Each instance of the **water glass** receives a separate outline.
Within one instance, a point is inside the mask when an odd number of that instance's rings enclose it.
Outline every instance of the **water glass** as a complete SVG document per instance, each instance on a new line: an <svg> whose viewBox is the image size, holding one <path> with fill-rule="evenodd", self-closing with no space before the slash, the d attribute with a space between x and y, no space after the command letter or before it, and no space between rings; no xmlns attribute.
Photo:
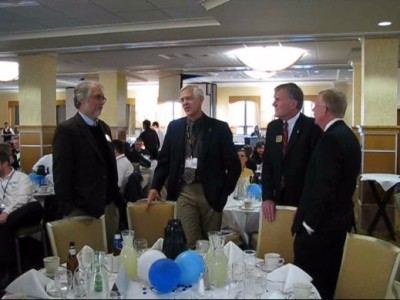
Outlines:
<svg viewBox="0 0 400 300"><path fill-rule="evenodd" d="M77 268L73 276L74 278L73 283L73 287L74 297L77 298L84 298L88 296L89 294L91 275L92 273L89 271Z"/></svg>
<svg viewBox="0 0 400 300"><path fill-rule="evenodd" d="M143 238L139 238L134 240L134 246L137 252L137 255L138 257L147 250L148 246L147 240Z"/></svg>
<svg viewBox="0 0 400 300"><path fill-rule="evenodd" d="M246 274L248 274L252 273L255 267L256 263L256 251L254 250L244 250L243 253L243 260L245 264L246 270Z"/></svg>
<svg viewBox="0 0 400 300"><path fill-rule="evenodd" d="M54 278L54 284L58 293L61 298L66 298L68 294L72 287L73 277L72 272L63 267L59 267L55 273Z"/></svg>
<svg viewBox="0 0 400 300"><path fill-rule="evenodd" d="M210 242L207 240L199 240L197 241L196 242L196 250L195 250L199 255L203 257L204 260L206 254L207 253L210 246Z"/></svg>

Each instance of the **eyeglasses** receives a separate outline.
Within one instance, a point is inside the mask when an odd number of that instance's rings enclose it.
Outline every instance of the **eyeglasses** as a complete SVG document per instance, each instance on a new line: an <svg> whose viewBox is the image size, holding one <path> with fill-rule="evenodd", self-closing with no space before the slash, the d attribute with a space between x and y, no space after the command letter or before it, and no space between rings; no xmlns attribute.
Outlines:
<svg viewBox="0 0 400 300"><path fill-rule="evenodd" d="M97 95L92 95L91 97L95 99L99 102L101 101L105 101L107 100L103 95L99 94Z"/></svg>

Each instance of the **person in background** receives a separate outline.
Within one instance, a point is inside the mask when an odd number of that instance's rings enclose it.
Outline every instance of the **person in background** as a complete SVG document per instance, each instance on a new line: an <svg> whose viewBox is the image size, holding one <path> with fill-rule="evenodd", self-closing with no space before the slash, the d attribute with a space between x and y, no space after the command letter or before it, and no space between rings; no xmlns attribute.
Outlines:
<svg viewBox="0 0 400 300"><path fill-rule="evenodd" d="M148 152L145 148L144 150L144 144L142 139L141 138L137 138L135 142L133 151L131 156L132 158L131 162L135 163L139 163L142 167L148 168L151 166L150 155L149 150Z"/></svg>
<svg viewBox="0 0 400 300"><path fill-rule="evenodd" d="M155 130L153 130L150 126L151 122L148 120L143 120L142 125L144 130L139 136L139 138L143 141L145 148L149 151L151 160L156 160L158 157L158 150L160 146L160 142L157 134Z"/></svg>
<svg viewBox="0 0 400 300"><path fill-rule="evenodd" d="M254 128L254 130L251 134L252 137L258 137L258 139L261 135L259 128L259 127L257 124Z"/></svg>
<svg viewBox="0 0 400 300"><path fill-rule="evenodd" d="M13 135L15 134L13 129L9 126L8 122L4 122L4 129L3 127L2 132L3 140L4 142L11 141Z"/></svg>
<svg viewBox="0 0 400 300"><path fill-rule="evenodd" d="M255 147L251 157L255 161L257 165L263 163L263 156L265 147L264 142L260 141L256 143L256 147Z"/></svg>
<svg viewBox="0 0 400 300"><path fill-rule="evenodd" d="M13 148L12 151L14 159L13 167L14 169L22 171L21 165L20 162L20 144L19 135L14 135L12 138L12 144Z"/></svg>
<svg viewBox="0 0 400 300"><path fill-rule="evenodd" d="M354 210L352 197L356 187L357 180L361 167L361 149L360 144L352 129L347 126L343 120L347 106L346 95L337 89L328 89L319 93L313 109L316 124L324 131L311 156L305 176L304 188L294 220L292 230L295 234L294 247L294 263L308 273L313 279L313 283L323 299L333 299L341 263L347 231L350 232L354 216Z"/></svg>
<svg viewBox="0 0 400 300"><path fill-rule="evenodd" d="M11 165L11 147L6 151L0 151L0 242L0 290L4 289L7 285L16 275L15 251L13 238L15 230L22 226L26 226L38 224L43 217L43 207L33 197L33 187L28 175L19 171L13 169Z"/></svg>
<svg viewBox="0 0 400 300"><path fill-rule="evenodd" d="M222 212L228 197L234 190L241 171L241 165L233 143L232 133L227 123L208 117L202 110L202 105L204 98L204 92L199 86L189 85L182 88L179 99L187 116L170 122L160 154L148 195L148 206L156 199L161 199L160 192L168 177L167 190L167 199L177 200L176 207L177 218L181 220L189 248L194 248L197 240L208 238L207 234L209 231L220 230L222 221Z"/></svg>
<svg viewBox="0 0 400 300"><path fill-rule="evenodd" d="M243 148L237 151L239 159L241 163L241 171L240 178L247 177L251 177L251 179L254 175L254 174L253 170L252 170L246 166L247 163L249 158L246 151ZM251 181L250 179L249 183Z"/></svg>
<svg viewBox="0 0 400 300"><path fill-rule="evenodd" d="M160 145L159 150L161 150L163 144L164 138L164 133L159 127L159 123L156 121L155 120L152 124L152 129L154 129L157 133L159 140Z"/></svg>
<svg viewBox="0 0 400 300"><path fill-rule="evenodd" d="M133 173L133 167L132 163L128 160L124 153L124 142L116 139L115 138L112 142L116 159L117 163L118 177L118 185L120 189L120 192L123 193L125 189L126 184L128 181L129 176Z"/></svg>
<svg viewBox="0 0 400 300"><path fill-rule="evenodd" d="M253 173L256 172L257 168L257 166L256 161L252 158L253 150L252 146L250 145L244 145L243 149L246 155L247 160L246 161L246 168L247 168L253 171Z"/></svg>
<svg viewBox="0 0 400 300"><path fill-rule="evenodd" d="M60 212L65 217L87 215L97 218L105 214L107 237L109 252L112 248L114 235L119 225L119 216L117 206L122 207L124 203L118 187L118 175L116 161L113 148L110 127L103 121L99 117L106 102L103 85L96 82L83 81L75 87L73 100L78 112L71 118L57 126L53 141L53 171L55 195L60 207Z"/></svg>
<svg viewBox="0 0 400 300"><path fill-rule="evenodd" d="M45 155L40 158L39 159L33 166L32 169L33 172L37 173L38 169L38 166L44 166L46 173L45 175L49 174L53 174L53 154L51 153L46 155Z"/></svg>
<svg viewBox="0 0 400 300"><path fill-rule="evenodd" d="M281 84L275 88L274 99L273 105L275 109L275 116L277 119L269 123L267 128L262 173L262 188L263 198L262 209L264 217L269 221L273 221L275 217L275 205L281 205L293 206L297 207L300 196L303 190L304 177L311 154L322 133L321 129L314 123L314 119L306 116L300 112L302 108L304 95L301 89L294 83Z"/></svg>

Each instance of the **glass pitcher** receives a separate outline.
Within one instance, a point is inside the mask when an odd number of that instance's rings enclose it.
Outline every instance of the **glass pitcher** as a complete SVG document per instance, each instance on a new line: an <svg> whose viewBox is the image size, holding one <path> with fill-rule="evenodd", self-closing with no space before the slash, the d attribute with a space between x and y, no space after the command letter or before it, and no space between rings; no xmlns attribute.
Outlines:
<svg viewBox="0 0 400 300"><path fill-rule="evenodd" d="M95 255L93 270L92 285L91 292L92 296L96 297L97 298L104 298L107 294L109 290L108 275L104 265L105 252L97 251L95 251Z"/></svg>
<svg viewBox="0 0 400 300"><path fill-rule="evenodd" d="M250 176L246 176L246 177L239 178L236 185L233 198L242 201L240 200L244 200L246 197L247 192L247 188L250 183Z"/></svg>
<svg viewBox="0 0 400 300"><path fill-rule="evenodd" d="M120 265L124 267L126 273L128 278L131 280L135 279L137 276L137 254L136 250L133 245L134 234L134 230L124 230L120 233L122 234L123 242L123 246L120 255L119 259Z"/></svg>
<svg viewBox="0 0 400 300"><path fill-rule="evenodd" d="M218 233L209 235L209 236L213 250L213 254L211 258L210 265L208 269L209 275L210 285L216 288L224 287L228 282L228 260L224 253L225 236L223 236L219 231Z"/></svg>

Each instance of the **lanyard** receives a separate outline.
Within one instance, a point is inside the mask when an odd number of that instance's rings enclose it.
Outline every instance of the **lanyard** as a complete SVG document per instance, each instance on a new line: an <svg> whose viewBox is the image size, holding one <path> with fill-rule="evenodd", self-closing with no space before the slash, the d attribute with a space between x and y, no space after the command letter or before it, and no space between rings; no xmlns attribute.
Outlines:
<svg viewBox="0 0 400 300"><path fill-rule="evenodd" d="M12 178L15 172L15 170L13 170L13 171L9 178L5 187L2 186L4 185L1 185L3 192L3 200L5 199L6 191L10 181Z"/></svg>

